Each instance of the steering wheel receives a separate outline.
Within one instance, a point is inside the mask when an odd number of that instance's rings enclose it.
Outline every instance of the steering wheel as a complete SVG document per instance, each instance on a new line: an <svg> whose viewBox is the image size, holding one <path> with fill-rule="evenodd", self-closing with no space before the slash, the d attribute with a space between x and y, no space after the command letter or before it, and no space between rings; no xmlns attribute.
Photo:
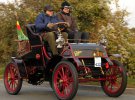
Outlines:
<svg viewBox="0 0 135 100"><path fill-rule="evenodd" d="M66 22L56 22L58 23L53 23L53 27L57 26L58 28L58 30L62 31L63 30L69 26L70 25Z"/></svg>
<svg viewBox="0 0 135 100"><path fill-rule="evenodd" d="M55 25L53 26L58 25L64 25L62 24L66 25L69 23L65 22L58 22L53 24Z"/></svg>

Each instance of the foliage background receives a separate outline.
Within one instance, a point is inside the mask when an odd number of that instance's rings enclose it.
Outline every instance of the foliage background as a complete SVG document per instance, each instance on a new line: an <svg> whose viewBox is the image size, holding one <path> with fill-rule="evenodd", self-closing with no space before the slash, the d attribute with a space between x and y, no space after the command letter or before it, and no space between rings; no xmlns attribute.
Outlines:
<svg viewBox="0 0 135 100"><path fill-rule="evenodd" d="M122 58L120 59L126 67L130 78L135 78L135 28L130 29L127 27L127 23L124 20L124 16L128 16L128 12L124 10L119 10L119 9L114 13L112 13L109 4L114 0L66 0L71 3L72 7L72 14L76 17L80 31L86 31L90 33L90 42L99 42L103 35L107 38L108 42L108 52L111 53L118 53L122 55ZM25 33L25 25L29 23L34 23L34 21L36 17L42 10L45 4L50 4L50 3L55 7L55 11L58 12L61 4L64 0L21 0L20 2L16 2L13 4L0 4L0 56L0 63L1 67L10 61L10 57L16 55L17 49L17 43L13 40L17 39L16 26L16 20L15 13L16 11L18 15L18 19ZM117 6L117 1L116 4Z"/></svg>

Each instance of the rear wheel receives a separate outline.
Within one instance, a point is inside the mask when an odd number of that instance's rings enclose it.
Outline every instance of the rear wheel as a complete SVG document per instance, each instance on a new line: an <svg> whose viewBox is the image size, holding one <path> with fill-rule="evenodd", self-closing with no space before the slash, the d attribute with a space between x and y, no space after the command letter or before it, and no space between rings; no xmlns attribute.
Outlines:
<svg viewBox="0 0 135 100"><path fill-rule="evenodd" d="M106 73L106 81L102 81L101 84L102 87L104 91L108 96L113 97L117 97L121 95L125 90L127 85L127 76L126 71L124 67L120 62L114 60L112 61L114 65L109 67L108 71Z"/></svg>
<svg viewBox="0 0 135 100"><path fill-rule="evenodd" d="M76 94L78 89L78 75L76 69L74 65L68 61L61 61L61 62L57 64L54 70L52 78L52 86L56 95L58 99L63 100L72 100Z"/></svg>
<svg viewBox="0 0 135 100"><path fill-rule="evenodd" d="M18 94L22 86L22 80L19 76L19 72L17 66L13 63L9 63L6 67L4 73L4 83L6 90L9 94L15 95Z"/></svg>

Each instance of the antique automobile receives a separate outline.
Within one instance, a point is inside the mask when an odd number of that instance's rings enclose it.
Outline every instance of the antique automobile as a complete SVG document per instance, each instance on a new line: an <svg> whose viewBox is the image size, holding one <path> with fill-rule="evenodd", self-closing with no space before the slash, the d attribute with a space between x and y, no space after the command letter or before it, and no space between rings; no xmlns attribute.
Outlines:
<svg viewBox="0 0 135 100"><path fill-rule="evenodd" d="M100 82L103 90L108 96L113 97L117 97L121 95L125 91L127 83L127 76L125 67L118 61L110 59L106 51L106 49L100 42L99 44L95 43L64 43L64 41L61 35L61 31L58 26L58 39L56 40L58 49L60 54L56 56L52 56L52 52L50 50L48 43L42 40L42 35L38 33L36 33L36 29L34 24L28 24L26 27L27 35L29 39L30 47L30 48L29 52L28 52L23 55L15 57L11 57L11 62L6 66L4 74L4 83L6 90L9 94L14 95L18 94L21 89L23 80L25 80L30 84L35 85L39 85L46 81L48 81L55 94L58 99L63 100L72 100L75 96L77 92L78 88L78 84L82 82L89 82L93 81L96 82ZM58 24L56 25L61 24L63 23L57 23Z"/></svg>

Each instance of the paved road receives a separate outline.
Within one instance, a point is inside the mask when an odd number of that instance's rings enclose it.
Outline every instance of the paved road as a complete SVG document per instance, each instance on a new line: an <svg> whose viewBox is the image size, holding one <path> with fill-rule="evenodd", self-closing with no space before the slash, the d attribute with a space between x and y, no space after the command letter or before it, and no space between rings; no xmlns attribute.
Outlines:
<svg viewBox="0 0 135 100"><path fill-rule="evenodd" d="M44 85L40 86L34 86L24 83L22 88L19 94L17 95L10 95L6 93L3 83L3 81L0 81L0 100L57 100L54 93L53 92L51 88L47 85L43 86ZM94 88L90 87L92 88L84 87L80 86L77 94L75 98L73 99L76 100L135 100L135 93L134 93L135 91L129 92L131 91L126 91L123 95L118 98L111 98L105 95L103 91L101 89L97 88Z"/></svg>

